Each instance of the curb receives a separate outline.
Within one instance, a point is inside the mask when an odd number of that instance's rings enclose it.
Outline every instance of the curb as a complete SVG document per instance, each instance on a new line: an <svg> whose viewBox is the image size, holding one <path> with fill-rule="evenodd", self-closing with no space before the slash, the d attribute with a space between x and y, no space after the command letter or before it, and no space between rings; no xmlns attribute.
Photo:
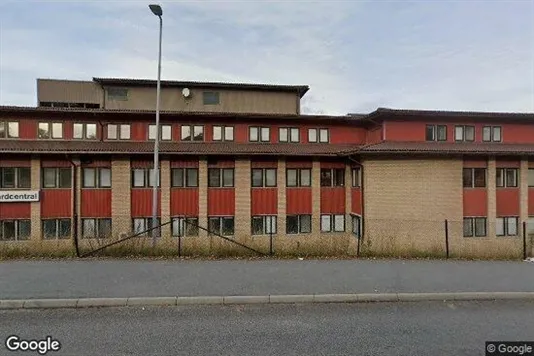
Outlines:
<svg viewBox="0 0 534 356"><path fill-rule="evenodd" d="M534 292L459 292L455 293L385 293L363 294L325 294L291 295L243 296L205 296L183 297L142 297L120 298L82 298L58 299L0 300L0 310L27 309L87 308L94 307L124 307L157 306L211 305L267 304L322 303L362 303L385 302L411 302L434 301L484 301L513 300L534 301Z"/></svg>

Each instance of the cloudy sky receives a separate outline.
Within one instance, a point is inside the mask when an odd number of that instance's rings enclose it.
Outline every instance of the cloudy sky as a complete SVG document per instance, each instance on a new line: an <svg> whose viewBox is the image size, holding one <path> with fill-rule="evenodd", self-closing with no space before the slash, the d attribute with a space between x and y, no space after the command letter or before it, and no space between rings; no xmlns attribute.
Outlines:
<svg viewBox="0 0 534 356"><path fill-rule="evenodd" d="M192 0L188 1L161 1L164 9L163 79L238 82L251 82L310 85L311 89L302 101L305 113L343 114L350 112L368 112L380 107L427 109L505 111L534 111L534 0L429 1L216 1ZM48 1L0 0L0 105L36 105L36 77L88 80L94 76L156 78L158 20L147 7L148 1Z"/></svg>

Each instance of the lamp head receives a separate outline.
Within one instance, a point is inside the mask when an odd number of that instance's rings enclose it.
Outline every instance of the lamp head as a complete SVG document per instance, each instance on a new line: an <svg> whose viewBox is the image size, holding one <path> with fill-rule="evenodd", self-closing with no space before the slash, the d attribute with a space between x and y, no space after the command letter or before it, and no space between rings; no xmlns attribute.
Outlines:
<svg viewBox="0 0 534 356"><path fill-rule="evenodd" d="M150 4L149 7L150 9L156 16L161 17L163 12L161 6L156 4Z"/></svg>

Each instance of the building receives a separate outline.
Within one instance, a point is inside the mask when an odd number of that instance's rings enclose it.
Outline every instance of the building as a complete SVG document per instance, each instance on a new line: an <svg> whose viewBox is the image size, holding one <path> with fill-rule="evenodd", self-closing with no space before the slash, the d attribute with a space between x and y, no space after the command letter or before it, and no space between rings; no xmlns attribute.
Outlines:
<svg viewBox="0 0 534 356"><path fill-rule="evenodd" d="M451 253L460 256L514 257L523 255L522 223L534 215L534 114L397 110L380 108L371 113L340 116L301 115L300 100L309 88L301 86L162 81L160 200L161 237L158 246L174 249L179 235L182 248L196 254L239 248L214 233L266 252L273 237L274 252L308 254L444 254L446 233ZM71 250L76 239L83 250L151 228L152 166L153 159L155 80L95 78L91 81L37 80L37 107L0 107L0 253L20 248L31 252ZM141 236L133 239L149 243L151 239ZM533 244L528 237L529 254Z"/></svg>

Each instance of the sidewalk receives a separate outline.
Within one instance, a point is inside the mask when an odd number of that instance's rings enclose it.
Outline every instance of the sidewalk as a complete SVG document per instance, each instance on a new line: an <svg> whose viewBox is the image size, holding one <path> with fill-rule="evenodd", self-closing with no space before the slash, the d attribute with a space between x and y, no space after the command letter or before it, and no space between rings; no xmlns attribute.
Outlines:
<svg viewBox="0 0 534 356"><path fill-rule="evenodd" d="M233 260L211 261L194 260L183 261L111 260L79 260L73 261L12 261L0 262L0 299L79 298L138 297L241 296L316 294L383 293L512 292L534 292L534 263L516 262L426 261L380 260L275 260L240 261Z"/></svg>

